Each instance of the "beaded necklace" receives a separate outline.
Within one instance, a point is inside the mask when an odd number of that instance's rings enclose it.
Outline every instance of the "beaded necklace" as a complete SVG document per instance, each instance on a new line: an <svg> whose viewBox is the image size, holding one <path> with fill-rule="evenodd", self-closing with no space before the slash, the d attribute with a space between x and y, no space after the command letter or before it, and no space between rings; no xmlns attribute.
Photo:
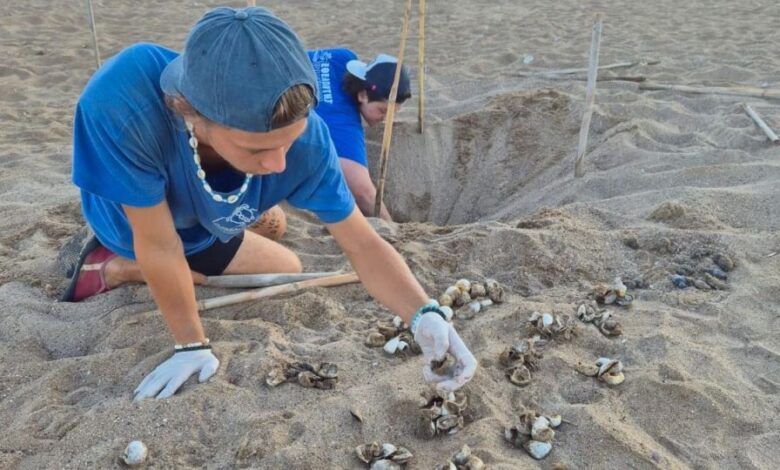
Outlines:
<svg viewBox="0 0 780 470"><path fill-rule="evenodd" d="M196 173L202 184L205 191L211 196L214 201L232 204L236 203L247 190L253 175L247 174L243 184L238 191L225 197L214 192L209 184L206 180L206 174L201 165L201 159L198 152L198 141L194 134L194 127L192 123L186 121L186 125L189 136L189 144L193 152L193 159L197 169Z"/></svg>

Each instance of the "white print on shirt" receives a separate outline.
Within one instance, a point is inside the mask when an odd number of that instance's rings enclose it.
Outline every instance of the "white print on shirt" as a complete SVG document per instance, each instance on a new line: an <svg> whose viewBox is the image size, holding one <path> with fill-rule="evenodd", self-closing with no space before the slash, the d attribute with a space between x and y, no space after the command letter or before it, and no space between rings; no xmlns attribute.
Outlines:
<svg viewBox="0 0 780 470"><path fill-rule="evenodd" d="M259 210L251 208L248 204L243 204L235 209L229 217L223 217L213 220L214 225L215 225L227 233L234 234L240 233L248 226L257 220Z"/></svg>
<svg viewBox="0 0 780 470"><path fill-rule="evenodd" d="M331 104L332 104L333 100L331 84L330 69L330 64L329 62L332 57L331 52L320 52L315 55L315 61L314 65L316 75L317 73L319 87L321 96L319 100Z"/></svg>

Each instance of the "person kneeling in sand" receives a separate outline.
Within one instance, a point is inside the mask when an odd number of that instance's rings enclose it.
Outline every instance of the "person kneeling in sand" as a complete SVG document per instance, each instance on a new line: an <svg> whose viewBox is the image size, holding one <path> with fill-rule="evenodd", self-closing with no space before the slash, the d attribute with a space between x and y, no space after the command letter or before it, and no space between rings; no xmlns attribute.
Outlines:
<svg viewBox="0 0 780 470"><path fill-rule="evenodd" d="M383 305L409 323L427 363L451 354L459 364L455 377L436 376L427 365L423 376L447 390L457 389L471 379L477 367L476 361L435 301L430 301L400 255L373 230L356 206L339 167L339 160L322 119L312 110L318 102L313 68L297 36L286 24L261 7L237 9L221 7L206 13L190 32L182 54L148 42L130 46L105 63L89 81L78 101L74 122L73 182L81 189L82 213L96 235L84 247L64 300L81 300L129 281L146 281L175 341L174 354L149 373L134 391L134 399L170 397L194 373L202 382L214 375L219 365L199 319L193 284L206 275L303 271L298 255L276 242L249 230L262 214L285 200L292 206L315 212L341 247L367 290ZM265 225L267 235L274 227L279 228L278 221Z"/></svg>
<svg viewBox="0 0 780 470"><path fill-rule="evenodd" d="M397 64L397 58L382 53L368 64L361 62L353 51L343 48L308 50L318 82L319 101L316 111L328 127L348 186L355 198L358 206L364 215L372 217L375 207L376 189L370 178L367 161L365 139L361 118L371 127L384 121ZM411 96L409 75L406 67L402 67L396 97L396 109ZM390 222L391 216L383 203L378 216Z"/></svg>

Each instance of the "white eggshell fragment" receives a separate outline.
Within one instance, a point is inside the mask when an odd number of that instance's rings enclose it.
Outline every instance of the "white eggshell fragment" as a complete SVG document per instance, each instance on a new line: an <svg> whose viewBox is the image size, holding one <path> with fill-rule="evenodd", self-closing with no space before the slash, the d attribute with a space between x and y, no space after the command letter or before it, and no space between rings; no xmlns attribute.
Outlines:
<svg viewBox="0 0 780 470"><path fill-rule="evenodd" d="M468 305L469 310L474 313L479 313L481 309L482 306L480 302L475 300L476 301L471 301Z"/></svg>
<svg viewBox="0 0 780 470"><path fill-rule="evenodd" d="M136 466L142 464L146 459L148 455L148 450L146 446L143 442L137 440L129 443L121 457L124 463L129 466Z"/></svg>
<svg viewBox="0 0 780 470"><path fill-rule="evenodd" d="M457 281L456 280L455 287L457 287L461 292L465 292L467 293L469 292L471 287L471 283L469 280L465 279L461 279Z"/></svg>
<svg viewBox="0 0 780 470"><path fill-rule="evenodd" d="M533 440L529 440L524 446L528 453L535 459L540 460L544 458L548 455L552 448L552 444L548 442L542 442Z"/></svg>
<svg viewBox="0 0 780 470"><path fill-rule="evenodd" d="M395 354L399 347L400 341L401 343L400 337L395 337L386 342L383 348L385 352L392 355Z"/></svg>
<svg viewBox="0 0 780 470"><path fill-rule="evenodd" d="M451 286L446 289L445 294L450 296L453 299L460 296L461 291L458 287L454 286Z"/></svg>

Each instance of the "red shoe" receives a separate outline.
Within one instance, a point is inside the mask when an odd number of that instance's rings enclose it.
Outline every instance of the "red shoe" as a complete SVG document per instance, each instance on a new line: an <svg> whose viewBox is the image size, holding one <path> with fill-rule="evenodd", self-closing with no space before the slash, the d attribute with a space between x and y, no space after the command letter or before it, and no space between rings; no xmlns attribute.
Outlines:
<svg viewBox="0 0 780 470"><path fill-rule="evenodd" d="M71 302L78 302L90 297L110 290L105 281L105 270L107 263L117 256L117 255L101 245L96 238L92 238L87 243L82 251L79 261L74 270L74 274L65 292L61 298L62 301Z"/></svg>

